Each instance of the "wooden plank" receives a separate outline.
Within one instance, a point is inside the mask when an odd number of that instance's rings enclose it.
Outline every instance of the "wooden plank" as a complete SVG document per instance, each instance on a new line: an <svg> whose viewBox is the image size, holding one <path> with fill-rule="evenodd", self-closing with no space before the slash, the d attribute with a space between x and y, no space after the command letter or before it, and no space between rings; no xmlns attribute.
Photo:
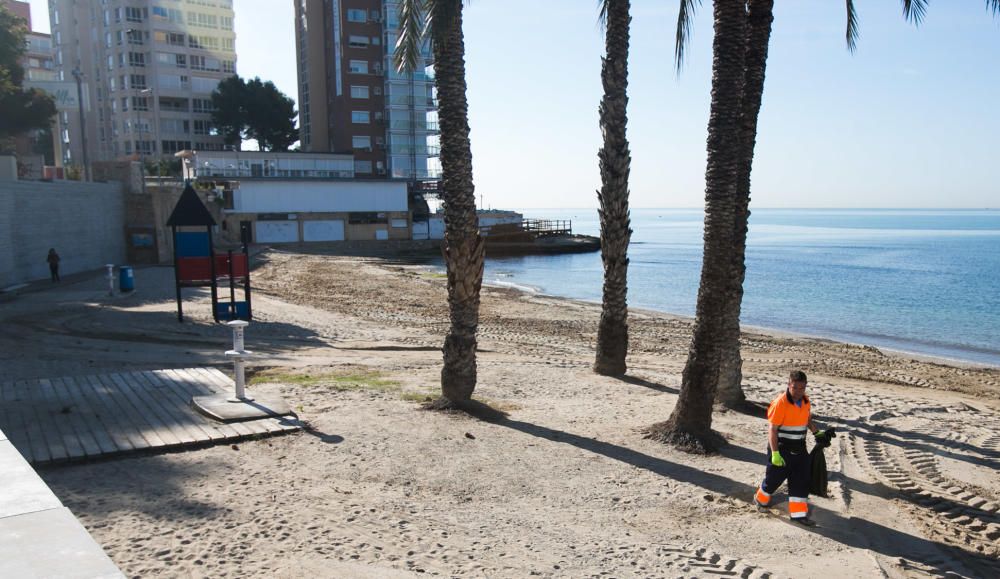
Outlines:
<svg viewBox="0 0 1000 579"><path fill-rule="evenodd" d="M5 382L0 397L3 403L0 407L1 411L0 418L3 422L0 427L6 437L10 442L27 461L33 461L33 450L26 424L22 415L22 404L15 401L15 382Z"/></svg>
<svg viewBox="0 0 1000 579"><path fill-rule="evenodd" d="M124 415L130 422L132 426L142 437L146 441L145 448L167 447L168 443L160 435L159 429L151 423L144 413L132 402L131 397L121 390L108 374L95 376L106 390L106 394L114 400L122 410Z"/></svg>
<svg viewBox="0 0 1000 579"><path fill-rule="evenodd" d="M33 405L28 391L29 387L27 381L15 381L15 389L16 409L21 417L29 437L31 448L31 461L35 463L48 462L53 460L52 452L46 440L39 421L36 417Z"/></svg>
<svg viewBox="0 0 1000 579"><path fill-rule="evenodd" d="M176 437L182 445L194 443L202 440L198 434L188 428L190 421L189 417L175 416L173 409L175 403L160 387L154 387L135 373L117 373L112 375L117 377L140 397L157 417Z"/></svg>
<svg viewBox="0 0 1000 579"><path fill-rule="evenodd" d="M83 415L87 420L89 432L97 444L101 455L119 452L120 448L111 436L103 415L103 410L90 402L83 394L81 385L72 377L63 377L62 381L65 388L70 397L81 410Z"/></svg>
<svg viewBox="0 0 1000 579"><path fill-rule="evenodd" d="M205 379L200 375L192 373L184 369L163 370L168 375L191 396L200 396L217 394L222 393L213 388L213 382ZM227 433L227 439L237 439L254 434L253 430L237 422L225 423L219 422L215 425L222 431Z"/></svg>
<svg viewBox="0 0 1000 579"><path fill-rule="evenodd" d="M52 378L51 383L58 400L69 409L68 413L63 415L75 434L80 443L85 456L97 456L103 453L91 431L93 427L82 413L76 411L73 407L78 405L61 378Z"/></svg>
<svg viewBox="0 0 1000 579"><path fill-rule="evenodd" d="M221 441L240 436L237 432L224 423L219 422L206 418L191 406L188 391L185 385L175 380L170 371L166 370L159 370L146 373L150 378L162 384L182 405L185 412L189 412L198 426L205 432L209 440L216 441Z"/></svg>
<svg viewBox="0 0 1000 579"><path fill-rule="evenodd" d="M51 406L54 402L54 393L48 380L43 379L29 385L29 390L33 385L32 399L34 403L32 405L51 452L53 460L63 460L73 457L82 455L82 449L71 433L59 425L60 421L52 417Z"/></svg>
<svg viewBox="0 0 1000 579"><path fill-rule="evenodd" d="M130 419L128 409L119 404L118 397L96 376L81 377L81 382L85 382L89 387L83 389L83 394L96 405L104 409L104 418L109 427L109 431L118 446L124 450L141 449L151 447L150 442L145 439L140 430Z"/></svg>
<svg viewBox="0 0 1000 579"><path fill-rule="evenodd" d="M119 391L123 393L149 424L155 429L156 433L164 442L165 446L177 446L182 444L182 440L176 435L158 415L156 411L151 407L146 397L139 394L118 374L112 373L106 375L108 379L118 387Z"/></svg>
<svg viewBox="0 0 1000 579"><path fill-rule="evenodd" d="M130 377L146 385L147 391L153 392L161 401L161 407L170 414L172 420L179 426L183 427L194 441L210 441L214 439L222 439L221 435L208 429L202 428L200 417L194 411L189 409L183 397L174 396L174 386L161 381L151 372L131 372Z"/></svg>

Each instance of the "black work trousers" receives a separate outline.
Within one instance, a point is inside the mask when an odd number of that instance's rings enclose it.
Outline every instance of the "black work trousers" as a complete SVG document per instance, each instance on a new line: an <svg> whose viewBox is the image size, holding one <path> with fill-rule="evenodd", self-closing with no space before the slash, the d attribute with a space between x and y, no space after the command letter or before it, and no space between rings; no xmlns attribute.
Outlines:
<svg viewBox="0 0 1000 579"><path fill-rule="evenodd" d="M764 492L771 495L787 480L788 484L788 496L807 500L809 491L810 465L810 459L804 445L800 448L781 448L780 452L785 462L785 467L774 466L770 460L771 454L769 448L767 455L767 467L762 487Z"/></svg>

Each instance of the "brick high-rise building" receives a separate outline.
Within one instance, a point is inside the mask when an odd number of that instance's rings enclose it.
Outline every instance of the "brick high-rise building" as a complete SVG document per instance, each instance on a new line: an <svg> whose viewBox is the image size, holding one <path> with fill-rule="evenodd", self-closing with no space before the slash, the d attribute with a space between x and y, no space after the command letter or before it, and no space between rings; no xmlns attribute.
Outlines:
<svg viewBox="0 0 1000 579"><path fill-rule="evenodd" d="M236 61L233 0L103 0L99 1L48 0L57 78L73 82L78 71L85 86L90 106L85 118L89 160L110 160L136 154L147 157L168 156L181 149L222 150L222 137L210 134L211 95L219 81L236 73ZM63 111L59 117L66 163L80 164L83 156L78 115Z"/></svg>
<svg viewBox="0 0 1000 579"><path fill-rule="evenodd" d="M393 65L393 52L399 33L399 2L379 0L294 0L299 90L300 141L303 151L352 152L355 158L355 176L362 177L420 180L438 177L437 119L429 48L424 51L425 62L414 73L397 73Z"/></svg>

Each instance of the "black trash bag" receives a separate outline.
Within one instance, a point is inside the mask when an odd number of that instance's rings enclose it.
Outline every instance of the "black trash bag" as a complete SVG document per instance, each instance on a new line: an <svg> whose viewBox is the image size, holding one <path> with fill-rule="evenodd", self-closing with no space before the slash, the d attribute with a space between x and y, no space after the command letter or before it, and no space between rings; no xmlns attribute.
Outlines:
<svg viewBox="0 0 1000 579"><path fill-rule="evenodd" d="M824 453L824 449L830 446L832 438L836 436L836 431L832 428L826 431L826 436L816 439L816 443L810 454L810 494L817 496L828 497L828 475L826 462Z"/></svg>

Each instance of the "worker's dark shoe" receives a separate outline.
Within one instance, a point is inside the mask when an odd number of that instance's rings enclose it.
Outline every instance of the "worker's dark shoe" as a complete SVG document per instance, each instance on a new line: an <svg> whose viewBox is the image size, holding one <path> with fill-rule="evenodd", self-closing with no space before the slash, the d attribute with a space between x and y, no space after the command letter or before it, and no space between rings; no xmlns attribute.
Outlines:
<svg viewBox="0 0 1000 579"><path fill-rule="evenodd" d="M817 523L810 518L806 517L802 517L800 518L792 518L791 520L794 522L807 527L815 527Z"/></svg>
<svg viewBox="0 0 1000 579"><path fill-rule="evenodd" d="M758 511L764 511L768 509L768 505L766 505L758 501L756 497L752 497L752 503Z"/></svg>

